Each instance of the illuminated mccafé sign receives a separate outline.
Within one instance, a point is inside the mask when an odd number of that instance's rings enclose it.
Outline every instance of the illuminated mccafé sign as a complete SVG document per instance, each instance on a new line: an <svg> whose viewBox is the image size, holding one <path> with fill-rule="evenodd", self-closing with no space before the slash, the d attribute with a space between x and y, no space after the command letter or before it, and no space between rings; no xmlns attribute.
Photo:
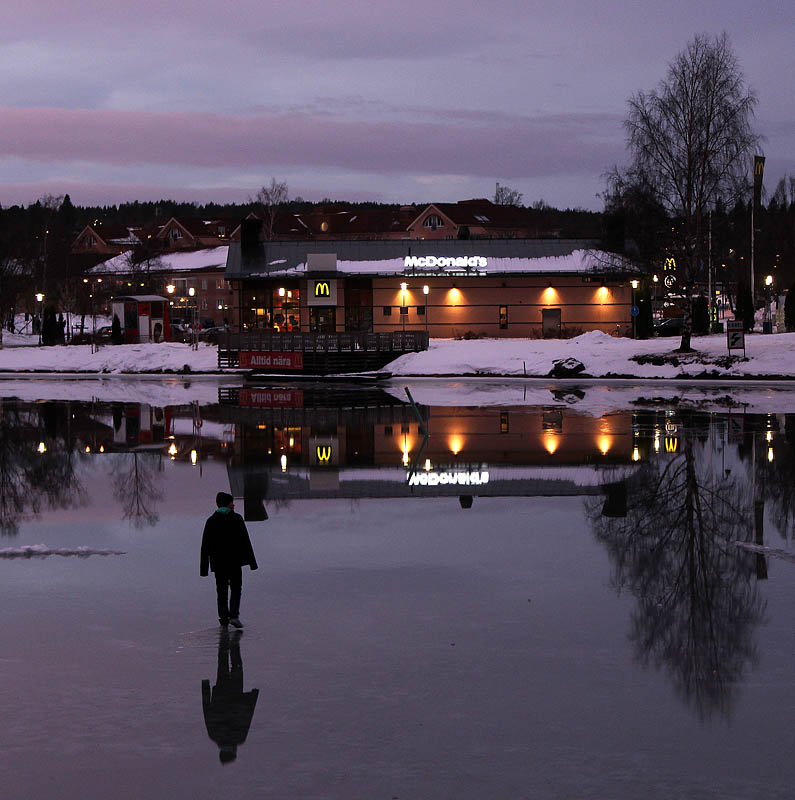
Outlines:
<svg viewBox="0 0 795 800"><path fill-rule="evenodd" d="M404 268L408 269L411 268L440 269L447 270L475 269L484 270L488 265L488 258L477 256L447 257L427 256L406 256L404 260Z"/></svg>
<svg viewBox="0 0 795 800"><path fill-rule="evenodd" d="M471 472L459 471L424 471L407 475L409 486L433 486L444 485L475 486L484 485L489 482L489 473L485 471L475 471Z"/></svg>

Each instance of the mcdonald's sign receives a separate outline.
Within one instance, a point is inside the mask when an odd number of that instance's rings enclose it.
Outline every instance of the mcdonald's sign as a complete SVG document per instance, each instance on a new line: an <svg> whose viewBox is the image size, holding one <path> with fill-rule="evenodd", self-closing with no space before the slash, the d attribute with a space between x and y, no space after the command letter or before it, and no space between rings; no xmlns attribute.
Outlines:
<svg viewBox="0 0 795 800"><path fill-rule="evenodd" d="M676 453L678 450L678 437L666 437L664 441L665 449L666 453Z"/></svg>
<svg viewBox="0 0 795 800"><path fill-rule="evenodd" d="M329 445L316 445L316 455L318 463L329 463L331 459L332 455L332 447Z"/></svg>
<svg viewBox="0 0 795 800"><path fill-rule="evenodd" d="M666 257L664 264L664 270L676 270L676 262L674 257Z"/></svg>
<svg viewBox="0 0 795 800"><path fill-rule="evenodd" d="M313 306L335 306L337 303L337 281L332 279L308 280L308 305Z"/></svg>

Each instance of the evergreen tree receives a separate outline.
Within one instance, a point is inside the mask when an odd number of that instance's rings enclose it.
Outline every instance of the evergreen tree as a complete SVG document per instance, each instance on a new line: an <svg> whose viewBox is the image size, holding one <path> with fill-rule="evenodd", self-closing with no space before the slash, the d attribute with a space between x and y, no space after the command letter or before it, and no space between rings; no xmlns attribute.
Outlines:
<svg viewBox="0 0 795 800"><path fill-rule="evenodd" d="M786 296L785 305L785 324L787 332L795 332L795 283L790 288Z"/></svg>
<svg viewBox="0 0 795 800"><path fill-rule="evenodd" d="M111 328L111 342L117 345L123 343L123 334L122 334L120 321L118 315L114 313Z"/></svg>

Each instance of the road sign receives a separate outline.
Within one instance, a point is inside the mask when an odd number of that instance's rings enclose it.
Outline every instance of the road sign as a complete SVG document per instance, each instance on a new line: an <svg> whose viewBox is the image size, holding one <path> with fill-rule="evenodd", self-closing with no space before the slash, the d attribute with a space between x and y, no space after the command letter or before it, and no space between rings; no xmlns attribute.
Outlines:
<svg viewBox="0 0 795 800"><path fill-rule="evenodd" d="M640 311L639 307L635 305L634 304L631 308L631 314L633 317L637 317L639 315Z"/></svg>
<svg viewBox="0 0 795 800"><path fill-rule="evenodd" d="M743 320L731 320L726 322L727 334L727 345L729 352L733 349L742 349L745 353L744 332Z"/></svg>

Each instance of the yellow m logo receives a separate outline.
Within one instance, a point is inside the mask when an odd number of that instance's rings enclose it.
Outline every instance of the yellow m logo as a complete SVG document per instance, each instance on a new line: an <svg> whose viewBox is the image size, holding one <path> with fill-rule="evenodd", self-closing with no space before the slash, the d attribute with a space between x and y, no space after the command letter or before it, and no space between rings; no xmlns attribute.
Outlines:
<svg viewBox="0 0 795 800"><path fill-rule="evenodd" d="M324 281L316 281L314 287L314 297L330 297L330 286L328 282Z"/></svg>
<svg viewBox="0 0 795 800"><path fill-rule="evenodd" d="M678 438L674 437L665 437L665 448L666 452L671 453L676 453L678 448Z"/></svg>
<svg viewBox="0 0 795 800"><path fill-rule="evenodd" d="M316 448L317 461L321 463L325 462L329 462L332 454L332 450L331 446L324 446L318 445Z"/></svg>
<svg viewBox="0 0 795 800"><path fill-rule="evenodd" d="M675 258L671 257L665 258L664 270L676 270L676 263Z"/></svg>

